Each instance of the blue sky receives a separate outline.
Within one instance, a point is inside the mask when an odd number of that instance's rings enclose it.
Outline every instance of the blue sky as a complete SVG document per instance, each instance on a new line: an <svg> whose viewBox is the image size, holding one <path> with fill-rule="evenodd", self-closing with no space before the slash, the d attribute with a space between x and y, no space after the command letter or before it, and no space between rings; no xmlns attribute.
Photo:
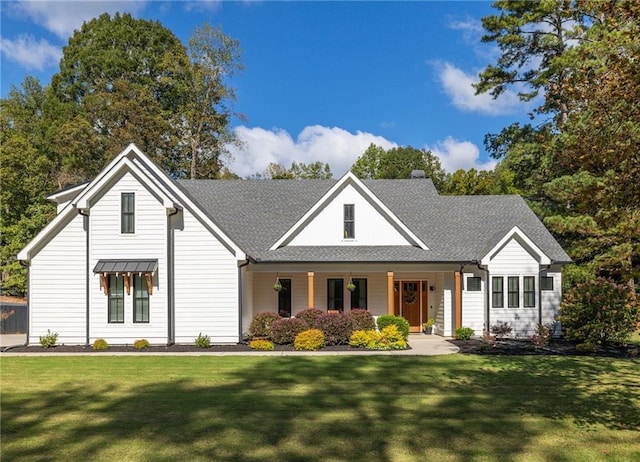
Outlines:
<svg viewBox="0 0 640 462"><path fill-rule="evenodd" d="M127 12L139 18L158 20L186 43L192 30L207 21L240 41L245 72L230 82L239 95L236 110L246 115L246 121L235 120L233 126L246 145L242 151L234 150L230 169L244 177L264 170L270 161L280 163L324 161L330 164L334 176L341 176L372 142L388 149L396 145L430 149L441 158L445 170L493 168L494 163L484 151L483 138L516 121L526 121L533 105L520 102L513 91L494 101L489 95L475 96L471 86L480 70L497 59L495 46L479 42L482 34L480 18L496 12L487 1L363 2L235 2L205 1L189 2L111 1L1 2L1 91L4 98L12 84L18 86L26 75L36 75L46 84L57 70L63 47L83 22L104 13Z"/></svg>

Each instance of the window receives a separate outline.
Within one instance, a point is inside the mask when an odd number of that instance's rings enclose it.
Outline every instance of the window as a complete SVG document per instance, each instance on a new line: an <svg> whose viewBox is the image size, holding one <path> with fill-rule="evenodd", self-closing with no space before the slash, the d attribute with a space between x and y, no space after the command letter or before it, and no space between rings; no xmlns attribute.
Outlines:
<svg viewBox="0 0 640 462"><path fill-rule="evenodd" d="M291 317L291 279L279 279L282 289L278 293L278 314L282 317Z"/></svg>
<svg viewBox="0 0 640 462"><path fill-rule="evenodd" d="M519 299L519 277L515 276L516 277L508 277L508 308L517 308L520 306Z"/></svg>
<svg viewBox="0 0 640 462"><path fill-rule="evenodd" d="M130 234L135 232L135 193L121 193L121 233L126 234Z"/></svg>
<svg viewBox="0 0 640 462"><path fill-rule="evenodd" d="M328 279L327 282L328 295L327 298L327 308L330 310L338 310L343 311L344 307L343 283L343 279Z"/></svg>
<svg viewBox="0 0 640 462"><path fill-rule="evenodd" d="M124 323L124 280L122 276L110 275L109 277L108 300L108 323Z"/></svg>
<svg viewBox="0 0 640 462"><path fill-rule="evenodd" d="M503 281L503 277L492 277L492 307L497 308L504 308L504 294Z"/></svg>
<svg viewBox="0 0 640 462"><path fill-rule="evenodd" d="M134 295L134 316L133 323L149 323L149 295L146 277L145 275L133 275Z"/></svg>
<svg viewBox="0 0 640 462"><path fill-rule="evenodd" d="M481 291L481 277L467 277L467 288L466 286L467 291Z"/></svg>
<svg viewBox="0 0 640 462"><path fill-rule="evenodd" d="M351 301L350 306L352 310L358 308L363 309L367 309L367 278L360 278L356 279L351 279L356 288L351 293Z"/></svg>
<svg viewBox="0 0 640 462"><path fill-rule="evenodd" d="M355 234L354 211L354 204L344 204L344 239L351 239L355 238Z"/></svg>
<svg viewBox="0 0 640 462"><path fill-rule="evenodd" d="M553 291L554 289L554 277L545 276L541 277L541 281L540 282L541 286L541 290L546 291Z"/></svg>
<svg viewBox="0 0 640 462"><path fill-rule="evenodd" d="M536 306L535 281L535 276L525 276L523 279L523 299L525 308L534 307Z"/></svg>

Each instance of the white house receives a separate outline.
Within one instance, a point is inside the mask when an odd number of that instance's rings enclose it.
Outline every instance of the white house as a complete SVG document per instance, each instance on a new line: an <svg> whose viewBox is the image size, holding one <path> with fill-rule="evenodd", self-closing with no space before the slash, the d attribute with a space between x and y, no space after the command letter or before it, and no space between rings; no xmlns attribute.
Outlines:
<svg viewBox="0 0 640 462"><path fill-rule="evenodd" d="M436 334L450 336L459 326L472 327L478 335L498 321L508 321L518 335L532 335L537 324L554 321L561 297L561 267L571 259L519 196L440 196L429 179L385 180L360 180L349 172L338 180L197 180L173 181L133 144L117 156L92 182L55 193L49 198L58 204L58 215L17 255L29 268L29 344L50 330L59 334L58 341L64 344L89 344L100 337L112 344L129 344L142 337L156 344L193 343L199 333L209 335L214 343L240 342L254 314L269 310L288 317L308 307L343 310L365 308L374 315L397 314L405 317L415 332L429 318L436 319ZM272 289L276 280L284 287L279 293ZM351 281L356 289L346 289Z"/></svg>

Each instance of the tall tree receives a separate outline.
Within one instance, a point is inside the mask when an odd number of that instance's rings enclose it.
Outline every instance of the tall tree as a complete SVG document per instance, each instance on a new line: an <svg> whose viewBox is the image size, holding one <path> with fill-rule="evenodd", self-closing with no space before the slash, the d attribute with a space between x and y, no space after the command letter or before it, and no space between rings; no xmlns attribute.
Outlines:
<svg viewBox="0 0 640 462"><path fill-rule="evenodd" d="M28 77L23 81L21 90L12 86L7 98L0 101L0 201L1 207L0 214L0 282L4 291L8 293L23 293L26 289L26 272L16 260L16 254L47 222L54 215L55 207L47 203L44 197L45 193L55 188L52 179L52 164L42 149L44 137L41 121L47 93L36 78Z"/></svg>
<svg viewBox="0 0 640 462"><path fill-rule="evenodd" d="M289 169L278 163L270 163L265 171L261 174L254 175L250 178L257 179L328 179L332 178L332 174L329 165L320 161L316 161L309 164L302 163L298 163L294 161Z"/></svg>
<svg viewBox="0 0 640 462"><path fill-rule="evenodd" d="M240 45L238 41L224 34L220 28L214 28L207 24L202 27L194 30L189 41L189 55L191 66L186 76L184 97L177 124L180 129L179 145L185 145L184 159L189 162L189 177L193 179L198 178L216 178L220 176L223 156L230 156L226 146L232 144L241 145L234 132L229 129L230 120L234 113L231 105L237 98L234 90L226 81L244 69L240 61Z"/></svg>
<svg viewBox="0 0 640 462"><path fill-rule="evenodd" d="M634 1L604 2L584 0L577 5L597 19L587 32L587 41L570 51L571 77L569 81L570 109L567 124L557 138L554 155L565 174L546 185L546 192L557 204L554 215L546 219L549 226L569 243L574 260L589 267L592 273L635 285L640 281L640 78L640 5Z"/></svg>
<svg viewBox="0 0 640 462"><path fill-rule="evenodd" d="M351 171L359 178L386 179L408 179L413 170L424 170L427 178L431 178L437 189L443 188L446 178L446 173L442 167L438 157L427 150L421 150L411 147L398 147L387 150L372 143L352 166Z"/></svg>
<svg viewBox="0 0 640 462"><path fill-rule="evenodd" d="M467 171L460 169L448 176L441 193L451 195L491 195L516 194L517 190L513 185L513 172L508 169L498 166L495 170L487 171L479 171L471 169Z"/></svg>

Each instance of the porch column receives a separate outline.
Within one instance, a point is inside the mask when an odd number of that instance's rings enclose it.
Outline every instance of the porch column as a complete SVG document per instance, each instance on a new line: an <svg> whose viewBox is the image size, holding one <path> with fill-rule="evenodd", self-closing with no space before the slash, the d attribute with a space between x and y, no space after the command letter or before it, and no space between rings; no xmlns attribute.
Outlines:
<svg viewBox="0 0 640 462"><path fill-rule="evenodd" d="M462 301L461 280L462 272L455 272L454 275L454 330L462 326Z"/></svg>
<svg viewBox="0 0 640 462"><path fill-rule="evenodd" d="M308 300L307 307L309 308L313 308L314 306L314 272L308 272Z"/></svg>
<svg viewBox="0 0 640 462"><path fill-rule="evenodd" d="M394 314L394 273L391 271L387 273L387 312L390 316Z"/></svg>

